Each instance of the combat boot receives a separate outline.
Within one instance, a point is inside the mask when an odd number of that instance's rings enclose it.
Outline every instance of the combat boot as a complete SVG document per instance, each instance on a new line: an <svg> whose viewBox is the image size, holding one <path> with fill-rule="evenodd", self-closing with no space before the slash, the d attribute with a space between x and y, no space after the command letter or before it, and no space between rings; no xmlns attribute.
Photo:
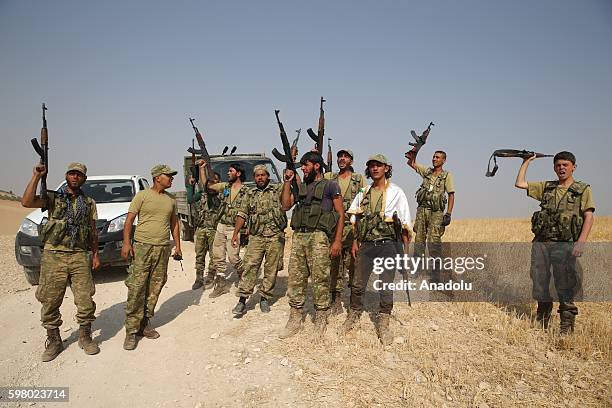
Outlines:
<svg viewBox="0 0 612 408"><path fill-rule="evenodd" d="M232 310L232 315L233 313L234 318L240 318L246 314L246 297L240 297L239 301L236 305Z"/></svg>
<svg viewBox="0 0 612 408"><path fill-rule="evenodd" d="M150 326L150 323L148 318L144 318L141 322L141 328L139 332L136 334L145 337L149 339L156 339L160 337L160 334L154 328Z"/></svg>
<svg viewBox="0 0 612 408"><path fill-rule="evenodd" d="M380 340L383 345L387 346L393 343L394 336L390 328L389 329L390 314L384 313L378 313L378 336Z"/></svg>
<svg viewBox="0 0 612 408"><path fill-rule="evenodd" d="M339 315L343 313L344 309L342 303L342 294L339 292L333 292L332 295L332 303L330 309L330 314L333 315Z"/></svg>
<svg viewBox="0 0 612 408"><path fill-rule="evenodd" d="M287 323L285 327L281 331L278 338L283 339L288 338L296 334L300 331L301 327L302 313L302 309L292 308L290 310L290 315Z"/></svg>
<svg viewBox="0 0 612 408"><path fill-rule="evenodd" d="M192 285L192 290L196 290L204 286L203 277L199 276L197 276L193 284Z"/></svg>
<svg viewBox="0 0 612 408"><path fill-rule="evenodd" d="M327 319L329 314L329 310L317 310L316 313L314 324L314 329L315 335L319 336L323 336L326 330L327 324L328 323Z"/></svg>
<svg viewBox="0 0 612 408"><path fill-rule="evenodd" d="M210 289L213 288L215 280L215 275L210 273L208 273L204 279L204 283L203 281L205 291Z"/></svg>
<svg viewBox="0 0 612 408"><path fill-rule="evenodd" d="M361 311L356 311L352 309L349 309L347 317L344 323L343 322L342 330L345 334L349 332L354 329L355 325L357 324L359 320L361 315Z"/></svg>
<svg viewBox="0 0 612 408"><path fill-rule="evenodd" d="M79 329L79 335L78 344L80 348L84 350L85 354L89 355L93 355L98 354L100 350L98 344L92 340L91 322L85 325L81 325Z"/></svg>
<svg viewBox="0 0 612 408"><path fill-rule="evenodd" d="M209 294L209 298L215 298L230 292L230 289L231 283L226 280L224 276L218 275L215 278L214 288L212 292Z"/></svg>
<svg viewBox="0 0 612 408"><path fill-rule="evenodd" d="M60 354L64 347L60 335L59 328L54 329L47 329L47 337L45 345L45 350L42 355L42 361L47 362L51 361L57 357Z"/></svg>
<svg viewBox="0 0 612 408"><path fill-rule="evenodd" d="M125 340L124 341L123 348L126 350L134 350L136 347L137 343L137 339L135 334L126 334Z"/></svg>
<svg viewBox="0 0 612 408"><path fill-rule="evenodd" d="M551 316L553 306L553 302L538 302L538 305L536 313L536 320L541 327L546 330L548 328Z"/></svg>
<svg viewBox="0 0 612 408"><path fill-rule="evenodd" d="M269 301L265 298L262 297L260 301L260 309L262 313L268 313L271 311Z"/></svg>

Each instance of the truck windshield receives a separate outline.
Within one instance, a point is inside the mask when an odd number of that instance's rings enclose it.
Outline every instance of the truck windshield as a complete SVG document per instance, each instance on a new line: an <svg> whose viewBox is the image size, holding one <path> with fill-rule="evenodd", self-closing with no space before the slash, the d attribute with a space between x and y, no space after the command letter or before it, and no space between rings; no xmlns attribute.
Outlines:
<svg viewBox="0 0 612 408"><path fill-rule="evenodd" d="M98 203L125 202L130 202L135 195L133 182L130 180L86 180L84 184L81 188L86 195L94 199ZM61 186L64 187L65 183Z"/></svg>
<svg viewBox="0 0 612 408"><path fill-rule="evenodd" d="M229 167L232 163L237 162L245 168L246 183L254 183L253 171L254 167L259 164L265 165L270 175L270 181L274 183L280 182L279 176L269 160L252 160L238 159L235 161L212 162L212 166L214 171L220 174L221 181L227 182L227 174Z"/></svg>

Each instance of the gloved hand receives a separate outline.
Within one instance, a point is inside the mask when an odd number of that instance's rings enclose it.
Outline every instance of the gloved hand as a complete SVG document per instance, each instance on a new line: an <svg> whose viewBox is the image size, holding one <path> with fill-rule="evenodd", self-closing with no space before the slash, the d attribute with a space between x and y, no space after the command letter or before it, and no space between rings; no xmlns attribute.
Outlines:
<svg viewBox="0 0 612 408"><path fill-rule="evenodd" d="M443 216L442 222L441 225L444 226L448 226L451 222L451 214L449 213L445 213Z"/></svg>

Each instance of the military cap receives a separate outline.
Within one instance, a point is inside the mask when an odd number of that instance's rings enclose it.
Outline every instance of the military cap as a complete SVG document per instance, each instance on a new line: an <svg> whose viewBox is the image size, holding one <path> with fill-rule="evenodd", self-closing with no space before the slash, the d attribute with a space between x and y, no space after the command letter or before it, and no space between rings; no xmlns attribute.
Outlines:
<svg viewBox="0 0 612 408"><path fill-rule="evenodd" d="M369 158L366 163L366 166L368 166L370 162L375 161L386 165L390 165L390 163L386 157L387 156L385 156L381 154L376 154L374 155L369 157Z"/></svg>
<svg viewBox="0 0 612 408"><path fill-rule="evenodd" d="M337 157L340 156L341 153L345 153L349 155L352 158L350 159L354 159L354 156L352 150L348 149L342 149L337 151Z"/></svg>
<svg viewBox="0 0 612 408"><path fill-rule="evenodd" d="M87 172L87 168L84 164L76 162L71 162L68 166L66 173L70 172L71 171L77 171L81 173L86 176Z"/></svg>
<svg viewBox="0 0 612 408"><path fill-rule="evenodd" d="M269 172L267 168L264 164L259 164L255 166L254 165L253 174L255 174L258 170L262 170L265 171L269 176Z"/></svg>
<svg viewBox="0 0 612 408"><path fill-rule="evenodd" d="M154 177L164 174L171 176L173 176L179 173L175 170L171 169L168 165L163 164L159 164L154 166L151 170L151 175Z"/></svg>

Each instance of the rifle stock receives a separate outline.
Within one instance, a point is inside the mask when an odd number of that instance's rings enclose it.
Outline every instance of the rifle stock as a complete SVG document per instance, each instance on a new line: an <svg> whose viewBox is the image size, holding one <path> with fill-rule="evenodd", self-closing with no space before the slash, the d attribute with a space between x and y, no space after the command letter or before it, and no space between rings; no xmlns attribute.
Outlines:
<svg viewBox="0 0 612 408"><path fill-rule="evenodd" d="M485 175L487 177L493 177L497 173L498 167L496 157L518 157L523 159L531 157L535 154L536 158L549 157L553 157L553 155L544 154L526 150L508 149L499 149L494 151L490 157ZM491 169L491 160L493 160L495 166Z"/></svg>

